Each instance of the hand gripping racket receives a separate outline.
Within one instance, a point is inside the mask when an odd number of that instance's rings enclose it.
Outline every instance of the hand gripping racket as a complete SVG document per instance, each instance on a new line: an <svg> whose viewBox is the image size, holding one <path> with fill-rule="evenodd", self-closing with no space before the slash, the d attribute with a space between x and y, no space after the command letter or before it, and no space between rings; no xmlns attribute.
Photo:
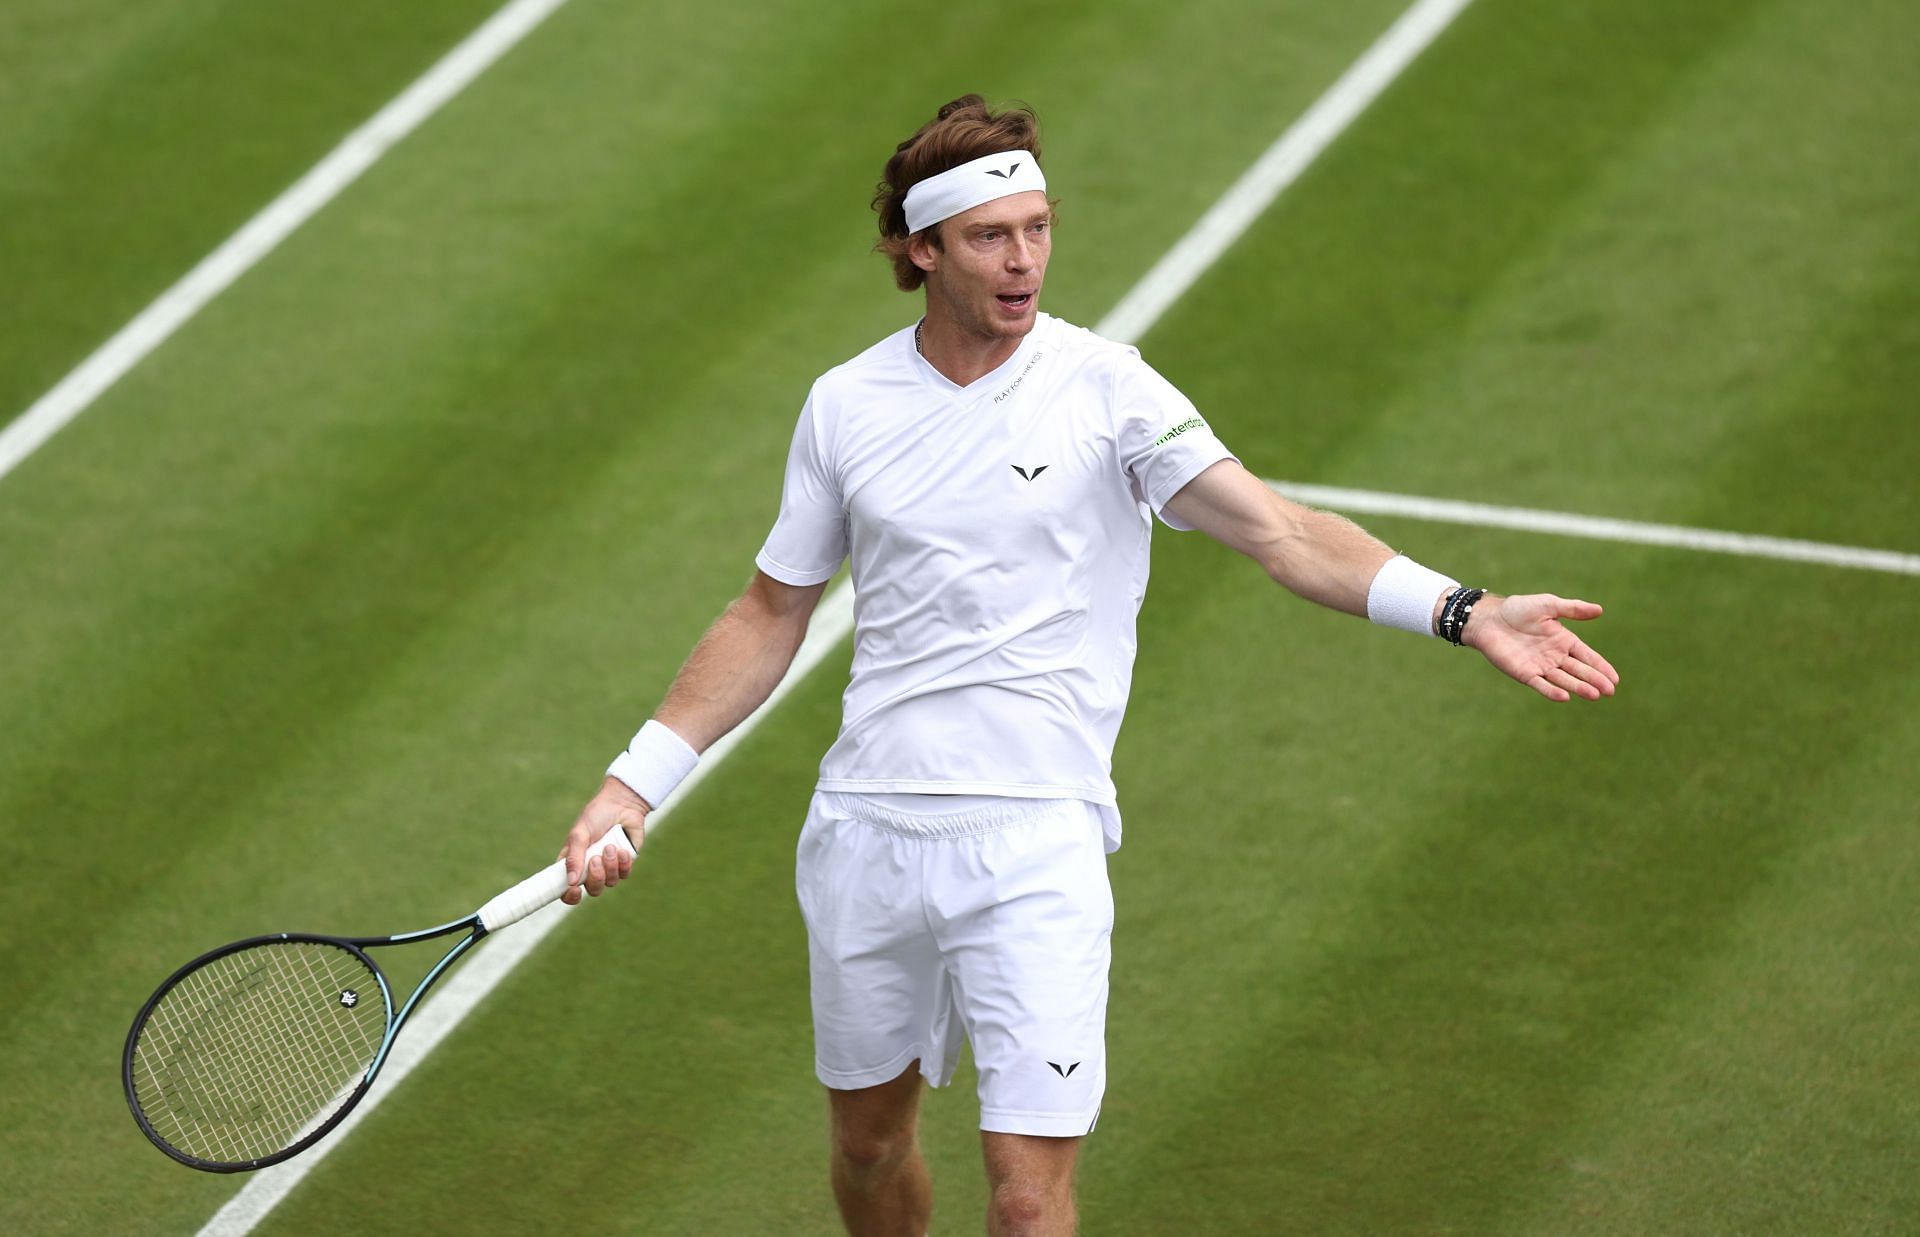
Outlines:
<svg viewBox="0 0 1920 1237"><path fill-rule="evenodd" d="M123 1085L135 1119L148 1138L180 1163L214 1173L252 1170L278 1163L311 1146L337 1126L367 1091L386 1060L396 1036L429 988L480 940L558 899L566 889L565 861L557 861L492 899L470 916L432 928L391 936L349 938L291 933L255 937L222 946L181 967L146 1001L129 1031L123 1057ZM423 977L397 1013L387 979L365 950L434 939L468 930ZM615 826L587 852L588 859L611 847L635 853L622 827Z"/></svg>

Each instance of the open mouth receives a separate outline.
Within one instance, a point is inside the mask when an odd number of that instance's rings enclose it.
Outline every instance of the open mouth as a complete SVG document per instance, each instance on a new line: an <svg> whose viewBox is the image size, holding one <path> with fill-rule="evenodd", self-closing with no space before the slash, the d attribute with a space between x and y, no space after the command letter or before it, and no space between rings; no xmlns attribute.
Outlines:
<svg viewBox="0 0 1920 1237"><path fill-rule="evenodd" d="M1031 304L1033 297L1032 291L1014 294L998 294L997 299L1011 310L1023 310Z"/></svg>

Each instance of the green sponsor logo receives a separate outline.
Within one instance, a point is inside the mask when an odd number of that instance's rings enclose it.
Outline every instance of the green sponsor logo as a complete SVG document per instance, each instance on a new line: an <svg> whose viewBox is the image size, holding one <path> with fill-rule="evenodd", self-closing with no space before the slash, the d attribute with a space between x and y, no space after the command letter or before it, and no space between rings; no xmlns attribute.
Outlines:
<svg viewBox="0 0 1920 1237"><path fill-rule="evenodd" d="M1168 430L1152 444L1156 447L1163 444L1193 428L1205 426L1205 422L1197 417L1192 417Z"/></svg>

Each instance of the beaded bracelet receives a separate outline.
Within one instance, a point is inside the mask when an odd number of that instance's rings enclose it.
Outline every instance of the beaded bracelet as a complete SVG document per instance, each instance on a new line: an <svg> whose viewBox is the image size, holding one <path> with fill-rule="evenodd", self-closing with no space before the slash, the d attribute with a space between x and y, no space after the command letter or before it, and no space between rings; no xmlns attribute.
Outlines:
<svg viewBox="0 0 1920 1237"><path fill-rule="evenodd" d="M1435 627L1436 635L1450 643L1458 645L1462 626L1459 612L1474 590L1466 587L1460 587L1451 591L1443 603Z"/></svg>
<svg viewBox="0 0 1920 1237"><path fill-rule="evenodd" d="M1460 587L1453 590L1447 597L1435 626L1436 634L1456 646L1460 645L1468 619L1475 605L1485 594L1485 589Z"/></svg>

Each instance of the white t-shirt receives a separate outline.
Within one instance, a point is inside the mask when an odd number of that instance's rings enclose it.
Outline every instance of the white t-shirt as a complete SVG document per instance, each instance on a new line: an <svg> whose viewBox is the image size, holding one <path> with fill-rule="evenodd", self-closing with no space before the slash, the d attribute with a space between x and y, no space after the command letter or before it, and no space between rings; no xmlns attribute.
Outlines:
<svg viewBox="0 0 1920 1237"><path fill-rule="evenodd" d="M1231 456L1184 396L1138 357L1137 351L1043 314L1006 363L964 388L950 382L919 355L908 327L818 379L803 409L790 450L779 517L756 561L767 575L797 587L826 581L850 556L857 640L841 730L822 762L818 789L868 794L959 794L1082 799L1107 807L1109 848L1119 844L1110 758L1126 706L1136 645L1135 620L1147 585L1151 513L1208 466Z"/></svg>

